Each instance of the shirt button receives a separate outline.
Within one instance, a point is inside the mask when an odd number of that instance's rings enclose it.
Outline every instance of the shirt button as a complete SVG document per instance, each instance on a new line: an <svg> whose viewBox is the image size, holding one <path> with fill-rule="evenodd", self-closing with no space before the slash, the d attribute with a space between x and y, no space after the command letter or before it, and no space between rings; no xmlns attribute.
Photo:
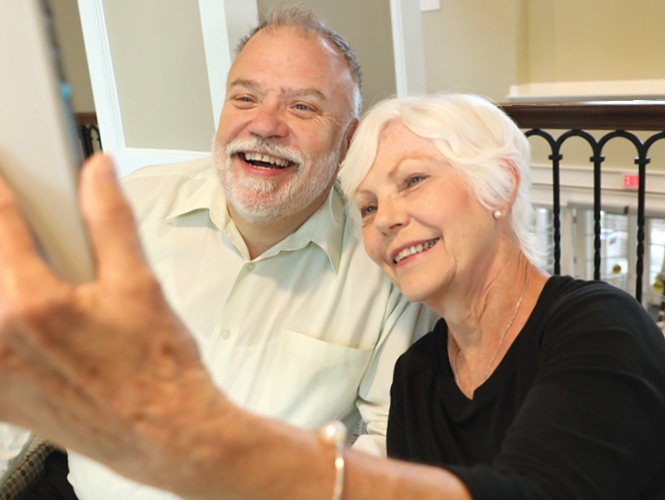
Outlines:
<svg viewBox="0 0 665 500"><path fill-rule="evenodd" d="M226 329L223 329L221 333L222 338L226 340L230 337L231 333L230 330Z"/></svg>
<svg viewBox="0 0 665 500"><path fill-rule="evenodd" d="M252 271L254 270L255 266L255 264L253 263L249 263L247 266L247 270L251 272Z"/></svg>

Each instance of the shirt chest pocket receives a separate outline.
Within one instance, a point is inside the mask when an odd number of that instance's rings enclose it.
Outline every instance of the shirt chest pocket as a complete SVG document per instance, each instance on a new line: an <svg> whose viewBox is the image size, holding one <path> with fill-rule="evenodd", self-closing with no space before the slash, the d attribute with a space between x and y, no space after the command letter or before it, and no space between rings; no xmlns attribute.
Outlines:
<svg viewBox="0 0 665 500"><path fill-rule="evenodd" d="M288 329L282 329L273 350L270 354L270 366L269 375L255 411L275 417L287 420L294 424L309 427L319 425L332 418L343 419L354 411L358 388L372 356L372 349L357 349L328 343Z"/></svg>

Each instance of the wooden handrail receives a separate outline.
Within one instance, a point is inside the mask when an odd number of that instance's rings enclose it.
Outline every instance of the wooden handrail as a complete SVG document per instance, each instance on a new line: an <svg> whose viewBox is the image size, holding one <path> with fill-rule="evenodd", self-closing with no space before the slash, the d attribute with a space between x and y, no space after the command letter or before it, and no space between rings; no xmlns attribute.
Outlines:
<svg viewBox="0 0 665 500"><path fill-rule="evenodd" d="M665 102L633 103L618 102L616 103L583 103L561 104L501 104L501 108L522 128L531 129L535 128L546 129L588 129L611 130L650 130L665 131Z"/></svg>
<svg viewBox="0 0 665 500"><path fill-rule="evenodd" d="M74 113L75 122L77 126L82 125L87 125L85 126L93 125L97 126L98 124L97 119L96 112L86 112L82 113Z"/></svg>

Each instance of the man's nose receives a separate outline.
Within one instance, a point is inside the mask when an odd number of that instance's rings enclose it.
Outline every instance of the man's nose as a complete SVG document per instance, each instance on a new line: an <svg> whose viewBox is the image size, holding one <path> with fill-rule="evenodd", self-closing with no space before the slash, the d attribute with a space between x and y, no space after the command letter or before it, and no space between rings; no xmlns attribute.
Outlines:
<svg viewBox="0 0 665 500"><path fill-rule="evenodd" d="M288 127L284 116L285 110L278 103L268 102L264 102L259 105L256 111L256 114L250 124L249 129L253 134L266 138L275 137L285 137L288 133Z"/></svg>

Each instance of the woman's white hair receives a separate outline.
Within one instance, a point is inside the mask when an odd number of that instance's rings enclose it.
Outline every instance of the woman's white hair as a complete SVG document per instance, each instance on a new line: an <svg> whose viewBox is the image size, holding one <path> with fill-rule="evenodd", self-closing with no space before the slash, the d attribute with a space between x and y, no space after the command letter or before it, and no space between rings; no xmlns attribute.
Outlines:
<svg viewBox="0 0 665 500"><path fill-rule="evenodd" d="M355 135L340 171L343 189L349 201L349 209L355 220L360 220L360 214L353 201L358 187L369 171L376 157L379 140L382 132L390 125L397 122L402 124L415 134L432 142L447 163L451 165L467 182L481 204L492 212L511 200L514 193L513 178L508 170L514 168L518 171L521 181L512 209L512 226L522 252L531 262L538 263L543 255L537 243L534 227L535 213L530 200L530 146L525 136L505 113L487 99L472 95L452 94L433 97L410 97L391 99L379 103L365 115Z"/></svg>

